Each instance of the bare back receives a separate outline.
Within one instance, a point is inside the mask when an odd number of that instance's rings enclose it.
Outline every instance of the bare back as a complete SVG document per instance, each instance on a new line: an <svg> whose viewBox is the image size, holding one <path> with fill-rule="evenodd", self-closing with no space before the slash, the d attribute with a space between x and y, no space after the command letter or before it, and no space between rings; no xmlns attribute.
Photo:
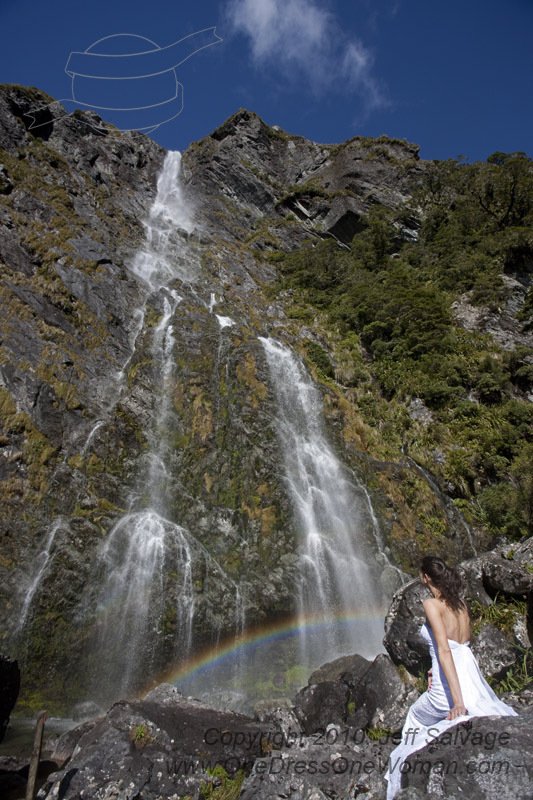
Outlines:
<svg viewBox="0 0 533 800"><path fill-rule="evenodd" d="M470 619L466 607L462 607L459 611L452 610L444 601L439 599L437 602L446 633L447 638L462 644L470 640L471 631L470 628Z"/></svg>

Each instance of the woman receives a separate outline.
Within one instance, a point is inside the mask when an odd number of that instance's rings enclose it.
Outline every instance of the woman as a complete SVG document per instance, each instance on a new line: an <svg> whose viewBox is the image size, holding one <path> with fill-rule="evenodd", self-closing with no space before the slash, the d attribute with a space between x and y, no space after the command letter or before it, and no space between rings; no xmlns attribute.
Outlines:
<svg viewBox="0 0 533 800"><path fill-rule="evenodd" d="M517 715L513 709L498 699L481 674L476 660L469 647L470 631L470 621L467 606L460 596L461 583L458 573L447 566L443 560L434 556L427 556L422 559L420 577L433 596L422 601L427 621L421 628L421 634L428 644L432 661L428 688L410 708L403 728L401 742L391 754L386 778L388 782L387 800L392 800L401 785L401 767L406 758L413 752L423 747L449 726L472 716L505 715Z"/></svg>

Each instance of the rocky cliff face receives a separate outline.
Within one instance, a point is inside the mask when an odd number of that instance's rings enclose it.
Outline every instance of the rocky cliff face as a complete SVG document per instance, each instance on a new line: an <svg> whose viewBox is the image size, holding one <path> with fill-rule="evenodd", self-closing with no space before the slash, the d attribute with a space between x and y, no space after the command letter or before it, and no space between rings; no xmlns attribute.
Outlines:
<svg viewBox="0 0 533 800"><path fill-rule="evenodd" d="M106 610L100 591L106 558L99 558L115 526L147 491L148 474L154 476L154 422L161 410L162 355L153 348L159 334L170 348L172 365L166 393L164 466L165 518L185 537L180 559L194 538L197 551L187 587L194 605L193 640L198 644L239 628L243 595L248 626L286 614L293 606L297 543L292 510L283 477L274 398L259 337L271 335L290 344L314 368L309 353L331 348L323 329L286 314L289 298L276 292L276 256L309 241L332 237L345 247L362 227L369 208L402 206L426 168L414 146L398 140L356 138L342 145L319 145L268 126L252 112L240 111L205 139L192 145L182 157L182 184L187 212L195 224L174 237L176 277L164 286L147 288L134 269L136 255L146 246L146 226L165 152L146 136L117 131L84 111L29 131L26 112L49 99L37 90L7 85L0 88L0 253L2 312L0 327L0 490L2 494L1 613L8 622L3 646L14 648L22 660L28 702L39 703L46 686L47 698L67 705L89 691L96 639L101 633ZM369 479L387 473L386 489L376 492L385 537L392 516L407 533L412 521L392 489L396 473L411 467L380 462L360 443L358 415L340 383L321 381L329 431L347 465ZM174 645L185 610L176 613L176 591L165 586L170 601L161 607L157 622L160 644L154 669L179 656ZM456 557L472 555L464 528L446 512L446 501L427 484L428 503L445 521L450 550ZM406 218L399 236L416 237L416 219ZM391 570L386 591L395 587Z"/></svg>

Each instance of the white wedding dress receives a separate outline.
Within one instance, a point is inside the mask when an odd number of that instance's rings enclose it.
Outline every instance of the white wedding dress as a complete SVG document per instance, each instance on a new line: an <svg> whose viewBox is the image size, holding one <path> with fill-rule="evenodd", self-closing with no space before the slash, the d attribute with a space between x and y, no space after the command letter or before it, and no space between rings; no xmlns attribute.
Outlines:
<svg viewBox="0 0 533 800"><path fill-rule="evenodd" d="M437 656L437 648L431 627L424 623L419 631L428 644L432 663L432 681L431 688L422 694L409 709L404 725L400 744L392 751L389 761L389 768L385 776L388 781L387 800L392 800L401 787L402 764L409 755L425 746L432 741L446 729L477 716L517 716L516 712L508 705L500 701L481 674L477 661L470 648L469 642L461 643L448 639L459 681L464 704L469 714L450 720L445 719L453 704L447 681Z"/></svg>

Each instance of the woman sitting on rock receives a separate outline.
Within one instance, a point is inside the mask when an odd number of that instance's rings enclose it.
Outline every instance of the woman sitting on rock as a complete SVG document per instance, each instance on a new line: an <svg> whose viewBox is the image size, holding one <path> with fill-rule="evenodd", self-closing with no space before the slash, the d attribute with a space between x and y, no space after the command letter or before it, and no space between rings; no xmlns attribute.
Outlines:
<svg viewBox="0 0 533 800"><path fill-rule="evenodd" d="M401 742L391 754L386 778L388 782L387 800L392 800L401 785L402 766L407 756L426 745L445 729L472 716L507 715L516 716L516 712L509 706L499 700L482 675L475 657L469 648L470 622L467 606L461 596L461 580L456 570L448 567L442 559L434 556L427 556L422 559L420 577L433 596L423 601L426 620L419 631L429 646L432 665L428 690L421 695L409 709L402 732ZM431 736L427 735L431 727Z"/></svg>

